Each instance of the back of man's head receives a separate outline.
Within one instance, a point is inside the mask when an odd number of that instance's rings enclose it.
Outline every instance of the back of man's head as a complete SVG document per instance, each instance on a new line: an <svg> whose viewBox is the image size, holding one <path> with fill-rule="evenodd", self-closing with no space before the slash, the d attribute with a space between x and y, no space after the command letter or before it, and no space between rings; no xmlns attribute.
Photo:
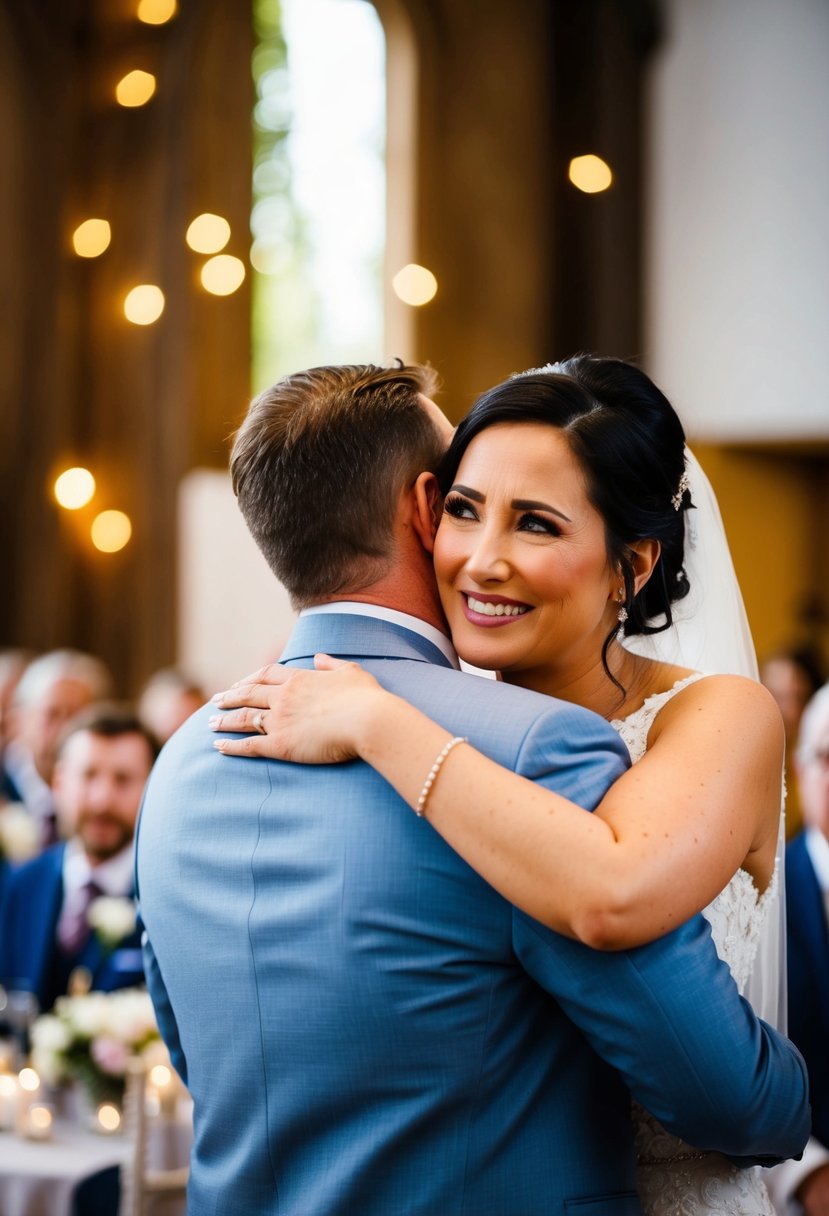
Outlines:
<svg viewBox="0 0 829 1216"><path fill-rule="evenodd" d="M275 575L282 581L297 608L370 586L389 570L394 550L394 524L399 497L425 469L435 471L447 442L421 399L432 395L436 388L436 374L426 366L324 366L289 375L254 399L234 442L230 464L234 490L247 525Z"/></svg>

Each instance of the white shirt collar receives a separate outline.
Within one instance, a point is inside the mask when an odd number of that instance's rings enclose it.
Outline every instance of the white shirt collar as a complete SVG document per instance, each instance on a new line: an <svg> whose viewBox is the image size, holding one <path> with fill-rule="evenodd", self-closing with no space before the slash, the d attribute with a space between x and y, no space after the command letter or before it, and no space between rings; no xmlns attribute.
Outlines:
<svg viewBox="0 0 829 1216"><path fill-rule="evenodd" d="M811 827L806 830L806 845L819 885L824 893L829 892L829 843L819 828Z"/></svg>
<svg viewBox="0 0 829 1216"><path fill-rule="evenodd" d="M422 636L438 648L455 669L459 669L459 661L456 653L447 636L430 624L412 615L379 605L350 601L340 601L318 605L303 609L300 613L300 617L324 614L336 614L359 615L389 622Z"/></svg>
<svg viewBox="0 0 829 1216"><path fill-rule="evenodd" d="M134 855L132 843L113 857L95 867L91 866L81 843L76 837L68 841L65 852L63 870L64 897L81 889L87 881L93 880L107 896L126 897L131 895L133 888Z"/></svg>

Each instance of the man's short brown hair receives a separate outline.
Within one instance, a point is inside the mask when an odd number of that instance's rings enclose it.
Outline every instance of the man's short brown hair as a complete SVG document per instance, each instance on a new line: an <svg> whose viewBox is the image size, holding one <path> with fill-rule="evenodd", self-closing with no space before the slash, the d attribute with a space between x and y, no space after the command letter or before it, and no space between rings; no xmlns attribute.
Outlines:
<svg viewBox="0 0 829 1216"><path fill-rule="evenodd" d="M425 470L435 471L445 449L445 441L418 396L433 396L438 379L430 367L401 364L386 368L370 365L316 367L286 377L254 399L234 441L230 462L233 487L247 525L275 575L287 589L296 608L370 586L385 573L393 555L395 512L400 494Z"/></svg>

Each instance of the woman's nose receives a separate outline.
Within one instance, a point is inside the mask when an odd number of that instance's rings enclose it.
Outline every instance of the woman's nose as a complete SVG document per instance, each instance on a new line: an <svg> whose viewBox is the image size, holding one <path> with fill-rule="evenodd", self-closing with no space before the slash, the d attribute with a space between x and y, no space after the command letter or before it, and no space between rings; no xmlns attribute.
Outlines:
<svg viewBox="0 0 829 1216"><path fill-rule="evenodd" d="M470 577L480 584L490 581L505 581L509 576L511 568L508 557L503 545L499 543L496 537L491 535L482 535L470 553L466 563L466 570Z"/></svg>

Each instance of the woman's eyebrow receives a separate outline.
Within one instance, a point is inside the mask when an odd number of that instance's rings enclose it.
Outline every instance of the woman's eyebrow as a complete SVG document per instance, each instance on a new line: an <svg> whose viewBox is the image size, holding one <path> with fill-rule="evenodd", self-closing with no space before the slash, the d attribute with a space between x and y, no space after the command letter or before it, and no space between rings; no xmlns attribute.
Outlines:
<svg viewBox="0 0 829 1216"><path fill-rule="evenodd" d="M544 502L528 500L513 500L510 505L513 509L520 510L543 510L558 516L570 524L572 520L559 510Z"/></svg>
<svg viewBox="0 0 829 1216"><path fill-rule="evenodd" d="M450 488L449 493L456 492L462 494L476 502L485 503L485 496L480 492L459 484L455 484Z"/></svg>
<svg viewBox="0 0 829 1216"><path fill-rule="evenodd" d="M511 501L511 508L517 510L543 510L559 517L569 523L573 521L561 511L544 502L531 500L516 500ZM451 487L449 493L455 492L463 495L479 503L486 503L485 495L478 491L460 484L456 484Z"/></svg>

